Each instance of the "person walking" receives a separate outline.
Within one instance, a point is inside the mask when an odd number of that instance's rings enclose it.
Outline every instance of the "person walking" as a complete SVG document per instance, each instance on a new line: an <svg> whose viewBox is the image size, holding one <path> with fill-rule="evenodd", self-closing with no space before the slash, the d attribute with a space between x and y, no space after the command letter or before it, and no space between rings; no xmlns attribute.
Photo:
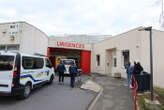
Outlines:
<svg viewBox="0 0 164 110"><path fill-rule="evenodd" d="M70 85L73 89L74 88L75 82L75 78L77 74L77 67L75 65L71 65L69 69L70 75Z"/></svg>
<svg viewBox="0 0 164 110"><path fill-rule="evenodd" d="M60 63L57 67L57 69L56 69L59 74L59 84L64 84L64 72L66 69L63 63L61 61Z"/></svg>

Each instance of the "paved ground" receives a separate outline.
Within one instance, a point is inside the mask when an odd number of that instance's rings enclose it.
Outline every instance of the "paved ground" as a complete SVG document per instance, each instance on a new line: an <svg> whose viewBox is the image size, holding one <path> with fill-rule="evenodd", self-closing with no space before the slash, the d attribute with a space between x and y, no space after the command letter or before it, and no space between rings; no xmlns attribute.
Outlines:
<svg viewBox="0 0 164 110"><path fill-rule="evenodd" d="M65 85L58 85L57 80L56 78L54 84L50 85L51 86L45 85L44 87L34 90L29 98L25 100L18 100L13 97L0 97L0 110L85 110L88 105L94 97L96 95L94 92L81 90L81 89L77 87L73 89L72 90L69 86L69 80L70 79L66 78ZM84 79L87 79L87 77L84 77Z"/></svg>
<svg viewBox="0 0 164 110"><path fill-rule="evenodd" d="M127 87L124 86L125 81L118 79L117 79L110 77L105 76L93 75L93 80L102 86L104 89L102 97L98 100L98 103L97 103L95 108L99 108L95 110L134 110L133 98L132 97L133 91Z"/></svg>

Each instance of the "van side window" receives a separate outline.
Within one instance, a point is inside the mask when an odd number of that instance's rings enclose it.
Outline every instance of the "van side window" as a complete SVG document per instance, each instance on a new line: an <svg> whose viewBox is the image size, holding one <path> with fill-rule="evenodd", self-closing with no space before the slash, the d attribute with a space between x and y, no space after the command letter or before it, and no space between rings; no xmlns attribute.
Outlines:
<svg viewBox="0 0 164 110"><path fill-rule="evenodd" d="M44 62L42 58L33 58L35 59L34 62L35 62L34 65L34 69L38 69L43 68L44 64Z"/></svg>
<svg viewBox="0 0 164 110"><path fill-rule="evenodd" d="M51 64L50 60L46 59L46 67L47 67L51 68L52 66L52 62Z"/></svg>
<svg viewBox="0 0 164 110"><path fill-rule="evenodd" d="M1 55L0 58L0 71L8 71L13 69L14 60L14 56L5 56Z"/></svg>
<svg viewBox="0 0 164 110"><path fill-rule="evenodd" d="M28 57L22 57L23 61L22 59L22 65L24 69L38 69L43 68L44 64L44 62L42 58L38 58Z"/></svg>
<svg viewBox="0 0 164 110"><path fill-rule="evenodd" d="M29 57L23 57L22 60L23 65L22 63L24 69L33 69L34 65L34 61L33 58Z"/></svg>

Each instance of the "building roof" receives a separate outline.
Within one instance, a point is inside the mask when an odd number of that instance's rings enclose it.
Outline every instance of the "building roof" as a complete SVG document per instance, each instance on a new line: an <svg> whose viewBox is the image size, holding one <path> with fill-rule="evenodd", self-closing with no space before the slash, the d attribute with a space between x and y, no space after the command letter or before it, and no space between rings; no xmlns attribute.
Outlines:
<svg viewBox="0 0 164 110"><path fill-rule="evenodd" d="M110 35L94 35L80 34L71 34L73 35L69 34L71 35L67 34L69 35L59 35L61 36L54 35L49 37L49 39L58 40L68 42L73 42L88 43L95 43L101 41L110 37L112 36Z"/></svg>
<svg viewBox="0 0 164 110"><path fill-rule="evenodd" d="M0 25L10 24L23 23L24 23L31 26L36 29L42 33L48 38L48 35L44 32L35 26L27 22L23 21L16 21L12 22L8 22L0 23Z"/></svg>

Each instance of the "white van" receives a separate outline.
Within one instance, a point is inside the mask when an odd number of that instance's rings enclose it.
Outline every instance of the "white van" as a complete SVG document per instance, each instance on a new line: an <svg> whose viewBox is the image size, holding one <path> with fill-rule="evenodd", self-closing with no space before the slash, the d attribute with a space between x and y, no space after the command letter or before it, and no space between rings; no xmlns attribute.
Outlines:
<svg viewBox="0 0 164 110"><path fill-rule="evenodd" d="M67 70L63 73L67 75L69 74L69 69L71 65L76 65L75 60L73 59L62 59L62 63L63 63L66 69Z"/></svg>
<svg viewBox="0 0 164 110"><path fill-rule="evenodd" d="M35 55L30 55L21 53L7 52L0 52L0 95L16 95L20 96L23 98L27 98L30 94L32 89L43 84L47 83L51 84L53 81L55 75L54 70L51 63L49 59L43 56Z"/></svg>

